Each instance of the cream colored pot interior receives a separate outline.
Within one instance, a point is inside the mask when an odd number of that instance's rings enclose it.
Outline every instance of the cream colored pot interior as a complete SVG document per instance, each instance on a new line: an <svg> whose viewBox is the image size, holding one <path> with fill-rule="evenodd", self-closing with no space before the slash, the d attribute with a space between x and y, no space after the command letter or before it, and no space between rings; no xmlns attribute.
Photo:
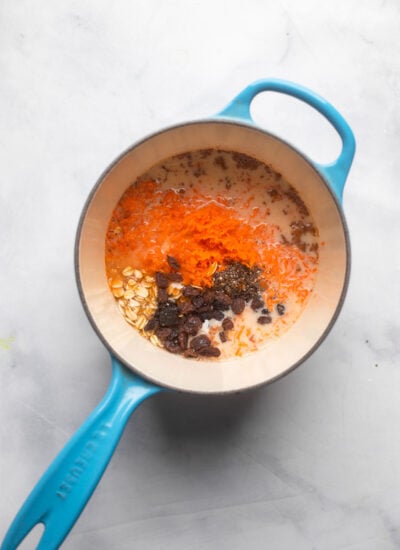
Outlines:
<svg viewBox="0 0 400 550"><path fill-rule="evenodd" d="M91 322L113 353L132 369L146 378L168 387L189 391L207 393L235 391L256 386L279 377L302 361L318 344L330 328L341 305L347 280L348 250L342 217L331 193L317 172L308 161L281 140L254 128L228 122L208 121L188 124L166 130L140 143L126 153L111 167L98 184L84 213L78 239L77 272L82 298ZM163 158L200 148L215 148L238 151L253 156L275 168L295 187L309 208L319 230L321 240L326 243L320 250L319 271L314 291L301 317L280 339L269 344L263 349L243 357L222 361L198 361L171 354L152 345L124 321L107 286L104 261L106 229L114 207L125 190L137 177Z"/></svg>

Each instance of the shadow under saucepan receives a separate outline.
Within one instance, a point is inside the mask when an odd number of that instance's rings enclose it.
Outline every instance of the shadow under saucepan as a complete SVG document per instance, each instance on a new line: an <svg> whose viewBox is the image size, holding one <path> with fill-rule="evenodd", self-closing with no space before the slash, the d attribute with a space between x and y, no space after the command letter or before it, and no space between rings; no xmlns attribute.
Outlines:
<svg viewBox="0 0 400 550"><path fill-rule="evenodd" d="M149 400L140 412L140 416L129 431L132 437L139 439L147 449L162 453L164 459L177 465L182 463L181 451L189 451L194 464L199 463L204 458L212 464L214 459L221 460L234 449L245 448L262 442L270 450L278 446L286 446L286 438L289 442L296 427L296 419L298 415L307 415L308 408L304 406L313 392L313 385L309 382L313 369L302 368L270 384L254 389L227 395L200 395L174 392L164 392ZM310 367L315 362L312 358L308 362Z"/></svg>
<svg viewBox="0 0 400 550"><path fill-rule="evenodd" d="M266 387L239 393L224 395L197 395L174 392L165 392L152 401L152 411L165 438L172 440L194 439L200 443L203 440L223 443L224 439L229 438L232 433L238 433L242 425L249 422L258 400L264 396Z"/></svg>
<svg viewBox="0 0 400 550"><path fill-rule="evenodd" d="M303 410L312 374L304 369L272 384L236 394L207 396L174 392L163 392L145 401L135 412L127 427L117 452L110 465L110 475L105 477L96 498L99 504L93 512L87 511L84 532L93 533L99 528L104 537L104 525L113 525L112 536L120 532L125 539L141 537L139 546L151 548L156 533L162 533L166 538L165 548L174 548L175 538L192 529L199 533L203 521L210 521L204 535L207 544L218 526L230 521L230 510L257 503L266 503L267 513L276 514L274 505L270 508L268 502L296 496L296 483L281 465L281 458L296 456L291 443L299 428L284 411L288 406L295 417ZM215 516L221 519L211 520L210 510L215 510ZM106 498L105 504L100 506L101 498Z"/></svg>

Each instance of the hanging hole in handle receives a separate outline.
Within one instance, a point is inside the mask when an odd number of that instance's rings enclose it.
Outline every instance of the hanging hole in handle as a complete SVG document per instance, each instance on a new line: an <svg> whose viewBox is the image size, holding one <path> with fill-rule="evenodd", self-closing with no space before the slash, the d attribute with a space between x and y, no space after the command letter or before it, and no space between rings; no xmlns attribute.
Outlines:
<svg viewBox="0 0 400 550"><path fill-rule="evenodd" d="M337 160L340 154L342 146L341 140L337 132L321 113L304 102L285 94L273 92L265 92L257 95L252 102L250 107L251 115L256 125L287 141L312 160L321 164L329 164Z"/></svg>
<svg viewBox="0 0 400 550"><path fill-rule="evenodd" d="M44 523L40 522L35 525L29 532L17 548L17 550L35 550L38 545L40 540L44 533L45 527Z"/></svg>

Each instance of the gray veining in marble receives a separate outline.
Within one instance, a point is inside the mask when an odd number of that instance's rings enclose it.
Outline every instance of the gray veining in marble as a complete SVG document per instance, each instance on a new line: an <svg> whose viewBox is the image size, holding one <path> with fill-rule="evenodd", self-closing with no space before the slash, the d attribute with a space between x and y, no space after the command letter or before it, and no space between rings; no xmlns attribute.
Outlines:
<svg viewBox="0 0 400 550"><path fill-rule="evenodd" d="M299 82L322 94L342 112L354 130L359 148L345 191L344 204L351 233L353 264L349 293L340 318L325 343L300 369L270 386L247 394L218 399L169 394L153 397L135 412L106 474L63 548L73 550L178 549L283 550L391 550L400 548L400 346L399 342L400 238L400 4L395 0L320 2L316 0L180 1L22 1L3 0L0 9L0 153L1 157L0 212L1 252L0 291L0 539L38 477L102 396L109 380L109 357L86 320L76 291L73 270L74 237L80 210L96 178L115 156L137 139L168 124L217 113L247 83L269 75ZM334 160L339 146L337 137L321 117L294 100L266 93L256 99L252 110L257 123L294 143L316 160Z"/></svg>

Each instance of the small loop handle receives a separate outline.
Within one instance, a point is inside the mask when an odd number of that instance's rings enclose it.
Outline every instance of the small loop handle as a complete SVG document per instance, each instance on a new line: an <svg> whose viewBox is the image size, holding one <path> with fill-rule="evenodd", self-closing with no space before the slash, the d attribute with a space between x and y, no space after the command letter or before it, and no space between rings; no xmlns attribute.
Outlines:
<svg viewBox="0 0 400 550"><path fill-rule="evenodd" d="M316 168L328 181L340 201L342 200L343 189L355 154L355 139L351 128L341 114L326 100L312 91L296 83L278 79L263 79L250 84L241 92L220 112L216 116L222 118L230 118L242 120L249 123L254 124L250 111L251 104L255 96L262 92L269 91L282 93L296 98L306 103L317 110L330 122L341 138L342 144L342 149L336 161L330 164L313 163Z"/></svg>

